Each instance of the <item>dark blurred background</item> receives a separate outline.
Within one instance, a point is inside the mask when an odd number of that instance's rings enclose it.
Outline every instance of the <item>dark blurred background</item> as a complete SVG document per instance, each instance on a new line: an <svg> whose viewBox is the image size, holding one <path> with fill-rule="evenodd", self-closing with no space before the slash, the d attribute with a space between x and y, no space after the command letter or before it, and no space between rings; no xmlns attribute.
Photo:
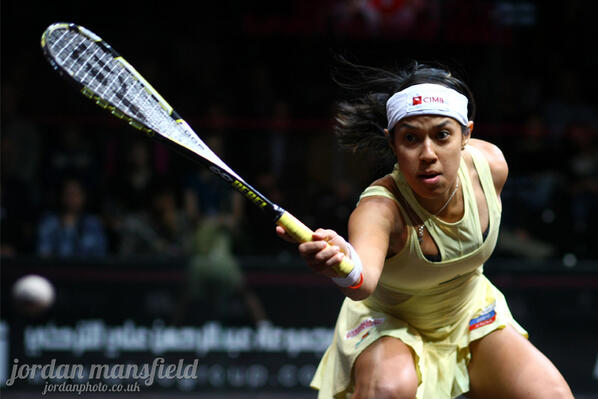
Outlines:
<svg viewBox="0 0 598 399"><path fill-rule="evenodd" d="M598 233L598 90L595 22L587 1L554 2L481 0L477 1L374 0L167 2L108 2L60 1L40 3L2 1L1 113L1 258L2 286L0 364L16 357L39 363L55 357L69 362L81 357L68 343L80 326L93 322L98 331L144 330L145 334L168 327L180 334L187 325L199 335L214 322L224 335L251 330L257 343L260 332L298 339L292 332L301 330L314 345L296 354L255 345L240 354L225 345L201 356L206 378L186 390L202 392L307 390L306 385L329 336L316 333L332 329L342 297L327 280L311 275L302 265L293 246L279 240L270 221L197 164L125 125L82 97L51 69L40 51L40 35L51 22L73 22L91 29L114 47L163 95L225 162L259 190L314 228L322 226L346 234L346 221L361 191L375 178L387 173L389 166L362 154L346 154L337 149L332 129L334 104L346 95L334 85L330 76L337 54L362 64L394 68L413 60L442 63L463 77L472 89L478 106L474 136L500 145L510 165L510 177L503 193L503 218L498 246L485 271L506 294L516 318L530 331L532 341L554 360L578 394L596 393L598 374ZM57 289L56 305L36 320L21 316L11 304L10 289L15 279L33 272L49 278ZM108 356L100 347L84 352L86 363L131 359L142 362L160 353L131 346L126 355ZM171 346L170 359L196 356L198 351ZM35 333L49 337L36 353L27 337ZM186 388L165 385L152 388L180 392ZM39 381L20 387L39 391ZM62 326L65 336L51 335Z"/></svg>

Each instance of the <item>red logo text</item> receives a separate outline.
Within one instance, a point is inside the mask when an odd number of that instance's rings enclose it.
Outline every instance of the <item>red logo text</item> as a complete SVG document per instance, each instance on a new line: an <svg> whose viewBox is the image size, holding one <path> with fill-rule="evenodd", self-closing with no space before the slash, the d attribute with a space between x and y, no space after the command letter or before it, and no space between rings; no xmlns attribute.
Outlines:
<svg viewBox="0 0 598 399"><path fill-rule="evenodd" d="M428 97L416 96L418 97L413 97L413 105L420 105L424 103L437 103L444 104L445 102L443 97Z"/></svg>

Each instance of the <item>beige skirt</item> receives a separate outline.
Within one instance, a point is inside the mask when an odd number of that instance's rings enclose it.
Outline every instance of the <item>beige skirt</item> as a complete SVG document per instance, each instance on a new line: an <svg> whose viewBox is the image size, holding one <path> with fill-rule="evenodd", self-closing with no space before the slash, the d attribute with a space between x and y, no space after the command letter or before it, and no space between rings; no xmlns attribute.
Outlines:
<svg viewBox="0 0 598 399"><path fill-rule="evenodd" d="M456 293L468 293L465 301L455 297L455 292L446 291L439 295L414 296L399 306L385 308L369 301L356 302L346 298L342 306L337 322L333 341L323 356L312 382L312 387L319 390L318 398L347 398L353 393L352 369L355 361L361 352L382 336L395 337L412 348L419 382L416 399L435 399L454 398L470 390L467 366L470 359L469 343L509 324L527 338L527 332L513 319L503 294L480 273L472 276L465 282L455 282L461 286Z"/></svg>

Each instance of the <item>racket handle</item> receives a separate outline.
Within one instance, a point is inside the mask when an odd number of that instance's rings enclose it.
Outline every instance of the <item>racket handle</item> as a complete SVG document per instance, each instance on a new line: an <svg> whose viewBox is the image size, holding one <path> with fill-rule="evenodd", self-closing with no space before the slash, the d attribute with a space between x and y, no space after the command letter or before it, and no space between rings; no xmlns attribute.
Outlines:
<svg viewBox="0 0 598 399"><path fill-rule="evenodd" d="M307 242L312 241L313 231L302 223L302 222L285 210L281 217L276 222L277 225L283 227L288 235L300 242ZM341 262L334 270L340 277L346 277L353 269L353 264L349 257L345 256Z"/></svg>

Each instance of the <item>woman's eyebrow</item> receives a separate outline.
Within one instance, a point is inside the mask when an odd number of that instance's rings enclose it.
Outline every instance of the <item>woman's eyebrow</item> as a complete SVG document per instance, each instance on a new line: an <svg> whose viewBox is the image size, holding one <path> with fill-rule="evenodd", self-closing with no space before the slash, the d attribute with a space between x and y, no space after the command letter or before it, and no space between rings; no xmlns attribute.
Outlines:
<svg viewBox="0 0 598 399"><path fill-rule="evenodd" d="M413 129L419 129L419 127L408 123L406 122L400 122L398 126L399 129L403 128L415 130ZM449 119L445 119L441 121L441 122L434 126L434 128L438 129L444 127L451 122L450 121Z"/></svg>
<svg viewBox="0 0 598 399"><path fill-rule="evenodd" d="M445 119L445 120L435 126L436 129L444 127L451 122L450 121L449 119Z"/></svg>
<svg viewBox="0 0 598 399"><path fill-rule="evenodd" d="M400 122L398 128L399 126L399 129L403 128L410 129L415 129L419 128L415 126L405 122Z"/></svg>

